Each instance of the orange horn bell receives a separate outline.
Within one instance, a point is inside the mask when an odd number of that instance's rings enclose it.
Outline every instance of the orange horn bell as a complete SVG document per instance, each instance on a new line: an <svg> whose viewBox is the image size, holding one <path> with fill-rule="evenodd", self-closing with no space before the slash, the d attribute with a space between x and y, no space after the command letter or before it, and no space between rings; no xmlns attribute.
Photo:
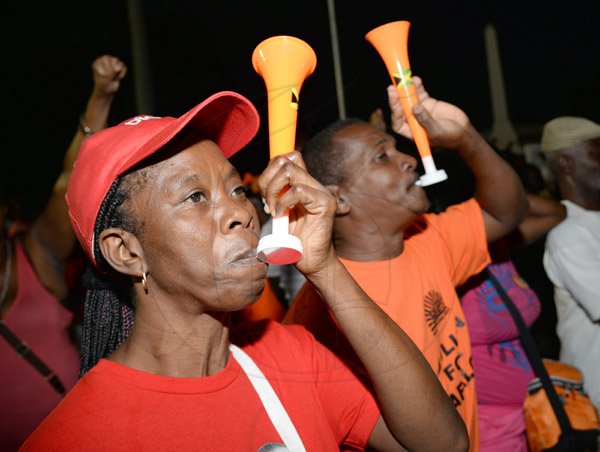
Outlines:
<svg viewBox="0 0 600 452"><path fill-rule="evenodd" d="M395 21L375 28L365 35L365 39L372 44L383 60L390 75L392 82L396 88L402 108L425 169L425 175L420 178L421 185L429 185L447 179L445 171L436 169L432 156L428 138L425 131L414 116L412 109L419 101L412 77L408 54L408 35L411 23L407 21Z"/></svg>
<svg viewBox="0 0 600 452"><path fill-rule="evenodd" d="M303 82L314 70L316 66L316 56L312 48L305 42L297 38L289 36L275 36L260 43L253 52L252 63L255 70L264 80L267 87L270 154L271 158L294 149L295 141L299 95Z"/></svg>

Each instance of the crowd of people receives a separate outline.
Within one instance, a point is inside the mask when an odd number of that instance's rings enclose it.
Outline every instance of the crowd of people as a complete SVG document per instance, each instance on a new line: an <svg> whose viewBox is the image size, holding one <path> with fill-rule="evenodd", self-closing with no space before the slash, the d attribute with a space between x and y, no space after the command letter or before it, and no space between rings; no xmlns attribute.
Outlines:
<svg viewBox="0 0 600 452"><path fill-rule="evenodd" d="M272 159L259 176L241 173L228 161L256 136L260 117L250 100L232 91L217 92L179 117L135 116L107 128L111 104L127 71L124 61L106 54L92 62L93 88L44 211L27 225L11 224L7 191L0 190L0 341L0 450L212 449L219 450L415 450L528 451L522 407L528 384L535 376L519 339L519 332L491 279L497 279L531 328L545 307L512 261L515 250L540 242L546 252L537 264L553 284L561 360L577 366L584 374L584 385L597 409L600 403L600 125L587 118L564 116L545 123L540 145L561 194L558 200L541 193L475 129L465 111L428 93L421 78L412 76L420 100L413 112L448 173L449 180L431 188L421 187L419 155L411 145L412 134L394 86L388 88L390 126L377 108L368 120L352 118L335 121L284 155ZM270 266L258 259L256 249L260 237L270 232L270 221L290 209L297 211L289 231L300 239L306 252L294 266ZM68 271L75 249L84 255L75 272ZM81 289L71 304L73 273Z"/></svg>

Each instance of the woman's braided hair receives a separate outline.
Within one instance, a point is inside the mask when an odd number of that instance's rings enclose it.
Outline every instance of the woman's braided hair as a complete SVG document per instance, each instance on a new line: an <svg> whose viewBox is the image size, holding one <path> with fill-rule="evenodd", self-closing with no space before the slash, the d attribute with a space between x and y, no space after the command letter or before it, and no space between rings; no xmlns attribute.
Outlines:
<svg viewBox="0 0 600 452"><path fill-rule="evenodd" d="M87 289L85 300L81 344L81 377L100 360L108 356L127 338L132 329L135 309L131 279L117 273L104 258L100 250L98 237L102 231L108 228L117 227L136 234L139 225L129 216L127 210L123 205L130 197L133 189L131 178L138 180L142 171L118 178L112 185L101 206L95 224L93 249L99 271L95 269L89 268L83 278L83 282Z"/></svg>

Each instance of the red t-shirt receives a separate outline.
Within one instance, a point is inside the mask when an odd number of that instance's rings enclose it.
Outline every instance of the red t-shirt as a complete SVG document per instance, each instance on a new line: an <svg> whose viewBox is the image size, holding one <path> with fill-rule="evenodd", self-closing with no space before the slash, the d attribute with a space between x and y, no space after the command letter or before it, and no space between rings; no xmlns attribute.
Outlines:
<svg viewBox="0 0 600 452"><path fill-rule="evenodd" d="M383 261L360 262L340 259L361 287L407 334L422 352L460 413L468 429L472 450L477 450L478 439L477 408L469 335L460 302L455 287L465 282L468 277L481 271L490 260L481 210L475 199L452 206L440 215L423 215L406 239L404 251L396 258ZM298 294L283 322L302 324L314 334L317 339L341 357L348 359L355 359L349 345L326 306L310 285L305 285Z"/></svg>
<svg viewBox="0 0 600 452"><path fill-rule="evenodd" d="M4 319L7 326L18 337L28 343L32 351L51 369L56 373L67 390L76 383L80 365L79 353L69 337L69 327L73 317L72 313L62 306L58 299L43 287L21 245L17 243L15 248L18 272L18 291L15 299ZM4 338L0 337L0 451L15 451L59 402L63 398L30 363L20 356Z"/></svg>
<svg viewBox="0 0 600 452"><path fill-rule="evenodd" d="M230 356L226 368L212 376L196 378L180 378L156 375L132 369L108 360L102 360L88 372L24 445L22 450L174 450L255 451L270 443L282 443L251 383L237 362ZM374 399L343 363L300 326L285 326L269 321L262 321L232 337L232 342L241 347L263 372L283 404L307 450L312 451L338 450L343 444L363 450L380 414Z"/></svg>

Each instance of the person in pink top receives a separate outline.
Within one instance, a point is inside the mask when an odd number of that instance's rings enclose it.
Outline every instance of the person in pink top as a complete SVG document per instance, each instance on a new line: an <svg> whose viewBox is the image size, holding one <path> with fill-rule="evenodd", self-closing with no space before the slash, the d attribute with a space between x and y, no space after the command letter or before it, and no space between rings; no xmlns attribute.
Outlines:
<svg viewBox="0 0 600 452"><path fill-rule="evenodd" d="M477 395L481 452L527 452L523 403L527 393L527 385L535 376L521 342L518 329L510 313L486 273L482 273L473 277L458 289L469 331L476 382L475 387ZM511 259L510 252L516 245L525 245L543 238L547 232L565 218L565 209L559 202L529 193L528 198L530 207L528 215L515 233L505 239L490 244L491 263L487 268L494 276L514 303L527 325L531 327L540 314L541 305L537 295L519 274Z"/></svg>
<svg viewBox="0 0 600 452"><path fill-rule="evenodd" d="M68 286L65 267L77 241L69 221L64 197L74 161L84 137L106 126L112 101L127 70L125 64L116 57L105 55L96 59L92 64L94 86L76 132L64 158L62 171L55 183L51 194L41 214L17 235L7 228L9 197L6 191L0 190L0 379L0 449L4 452L16 450L75 383L79 372L79 353L69 336L69 328L74 314L59 302L67 296Z"/></svg>

